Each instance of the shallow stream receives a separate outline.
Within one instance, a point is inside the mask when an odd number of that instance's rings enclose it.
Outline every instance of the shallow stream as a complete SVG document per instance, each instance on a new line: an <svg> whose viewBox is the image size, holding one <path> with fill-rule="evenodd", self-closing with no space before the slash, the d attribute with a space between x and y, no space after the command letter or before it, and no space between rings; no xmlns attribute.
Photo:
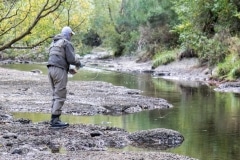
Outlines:
<svg viewBox="0 0 240 160"><path fill-rule="evenodd" d="M200 159L201 160L233 160L240 159L240 142L239 138L240 134L240 94L228 93L219 93L212 90L214 89L197 82L178 82L153 77L149 74L143 74L139 75L105 71L97 69L87 68L83 68L78 74L68 79L75 81L103 81L111 83L115 85L142 90L144 95L158 97L165 99L170 103L174 105L174 108L166 110L161 110L149 111L121 116L106 116L102 115L90 116L77 116L65 115L61 118L71 124L81 123L90 124L98 124L118 127L123 128L130 132L135 132L133 131L159 128L166 128L178 131L185 137L185 140L181 146L167 150L167 152L176 153ZM15 118L26 118L30 119L34 122L44 121L49 119L49 114L29 113L14 113ZM7 68L12 68L20 70L29 71L33 69L41 69L45 75L47 72L45 65L22 65L8 65ZM123 150L142 150L132 147L127 147Z"/></svg>

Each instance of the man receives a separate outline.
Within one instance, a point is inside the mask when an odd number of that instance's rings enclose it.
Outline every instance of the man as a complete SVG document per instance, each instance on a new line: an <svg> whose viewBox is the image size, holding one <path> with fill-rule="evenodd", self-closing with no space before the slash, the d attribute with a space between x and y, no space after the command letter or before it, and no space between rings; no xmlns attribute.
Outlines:
<svg viewBox="0 0 240 160"><path fill-rule="evenodd" d="M75 59L75 55L74 48L71 42L70 41L72 36L75 34L70 27L67 26L62 28L61 34L59 34L54 37L49 49L49 58L47 66L48 68L48 75L50 83L52 88L53 94L51 113L51 121L50 123L51 127L56 128L64 128L69 126L69 124L61 121L60 118L62 111L62 106L63 106L66 99L67 89L66 89L68 78L68 73L69 71L72 75L73 74L77 73L73 70L69 70L69 65L74 65L79 68L81 64L80 61Z"/></svg>

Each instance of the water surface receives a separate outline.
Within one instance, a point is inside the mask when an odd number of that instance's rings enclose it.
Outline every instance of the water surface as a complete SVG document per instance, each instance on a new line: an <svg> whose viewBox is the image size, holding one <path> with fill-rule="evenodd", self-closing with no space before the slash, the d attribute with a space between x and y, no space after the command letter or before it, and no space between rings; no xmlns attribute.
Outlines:
<svg viewBox="0 0 240 160"><path fill-rule="evenodd" d="M158 97L165 99L170 103L174 105L174 108L166 110L145 111L140 113L132 114L121 116L105 116L101 115L91 116L79 116L63 115L62 119L72 124L80 123L91 124L97 124L120 127L125 129L130 132L149 129L160 128L166 128L176 130L183 134L185 140L181 146L166 151L205 160L233 160L240 159L240 142L239 138L240 134L240 95L232 93L224 93L214 92L213 89L196 82L177 82L155 78L148 74L137 75L135 74L126 74L99 70L97 69L86 68L81 70L78 74L68 79L78 81L105 81L120 86L125 86L129 88L144 90L143 94L147 96ZM49 114L29 113L15 113L15 118L28 118L35 122L49 120ZM7 67L27 71L34 69L41 69L45 75L47 72L46 67L42 65L8 65ZM123 150L143 150L131 147L127 147Z"/></svg>

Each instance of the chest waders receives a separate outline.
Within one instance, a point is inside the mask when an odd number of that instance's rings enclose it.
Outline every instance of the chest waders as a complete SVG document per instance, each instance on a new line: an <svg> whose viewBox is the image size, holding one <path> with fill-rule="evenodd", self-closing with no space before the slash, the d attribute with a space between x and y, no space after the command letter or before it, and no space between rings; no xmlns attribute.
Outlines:
<svg viewBox="0 0 240 160"><path fill-rule="evenodd" d="M52 88L53 95L51 109L51 115L52 113L51 122L51 126L57 128L63 128L68 126L69 124L61 122L59 118L62 112L62 108L66 99L67 90L66 88L68 79L66 70L62 68L54 66L49 66L48 69L49 72L48 73L49 80ZM49 56L56 55L62 56L64 59L66 58L64 49L65 41L64 39L61 39L57 41L52 43L50 46L49 52Z"/></svg>

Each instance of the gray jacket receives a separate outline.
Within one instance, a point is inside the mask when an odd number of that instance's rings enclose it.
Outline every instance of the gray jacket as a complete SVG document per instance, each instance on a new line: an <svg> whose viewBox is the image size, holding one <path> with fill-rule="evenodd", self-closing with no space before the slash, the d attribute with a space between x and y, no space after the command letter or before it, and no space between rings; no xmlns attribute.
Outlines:
<svg viewBox="0 0 240 160"><path fill-rule="evenodd" d="M49 57L47 66L54 66L65 69L67 71L69 70L69 66L70 64L78 66L81 63L75 60L75 55L74 48L71 42L66 39L67 38L60 34L59 34L54 37L49 49Z"/></svg>

